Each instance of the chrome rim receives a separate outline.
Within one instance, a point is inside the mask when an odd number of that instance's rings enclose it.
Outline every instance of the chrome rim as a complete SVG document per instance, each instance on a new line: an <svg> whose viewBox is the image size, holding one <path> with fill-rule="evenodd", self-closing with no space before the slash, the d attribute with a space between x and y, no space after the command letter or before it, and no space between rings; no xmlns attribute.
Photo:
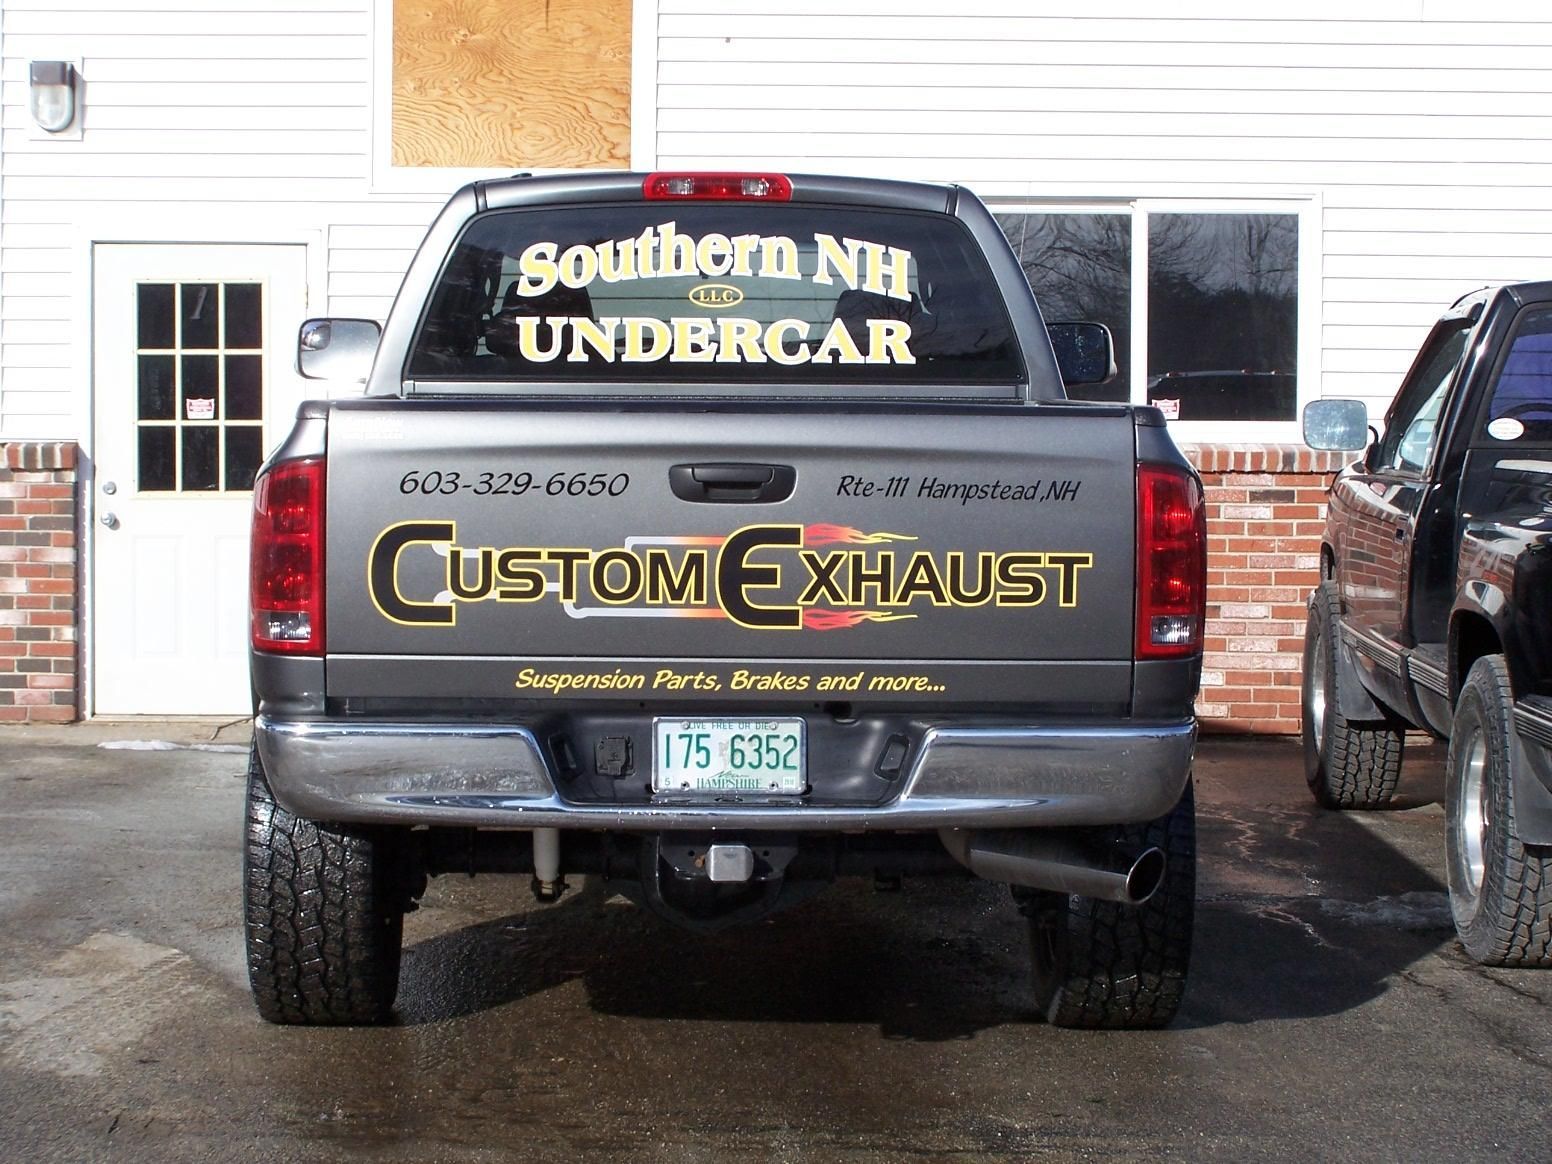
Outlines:
<svg viewBox="0 0 1552 1164"><path fill-rule="evenodd" d="M1327 708L1326 674L1327 652L1327 643L1324 635L1317 635L1312 645L1312 657L1308 682L1306 710L1312 738L1318 750L1324 743L1324 732Z"/></svg>
<svg viewBox="0 0 1552 1164"><path fill-rule="evenodd" d="M1458 776L1456 811L1455 845L1457 864L1471 897L1475 898L1481 891L1485 874L1484 848L1487 825L1486 787L1488 752L1483 733L1476 730L1461 751L1462 759Z"/></svg>

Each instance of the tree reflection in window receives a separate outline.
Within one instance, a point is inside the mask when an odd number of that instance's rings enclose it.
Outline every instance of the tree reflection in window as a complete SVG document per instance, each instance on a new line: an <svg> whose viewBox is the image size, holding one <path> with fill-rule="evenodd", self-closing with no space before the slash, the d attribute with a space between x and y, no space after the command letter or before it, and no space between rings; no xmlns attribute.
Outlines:
<svg viewBox="0 0 1552 1164"><path fill-rule="evenodd" d="M1148 400L1178 420L1293 421L1296 411L1298 242L1298 217L1290 214L1156 214L1148 219Z"/></svg>
<svg viewBox="0 0 1552 1164"><path fill-rule="evenodd" d="M1076 386L1069 392L1075 398L1124 402L1129 399L1131 344L1131 220L1130 213L1013 213L997 215L998 221L1012 245L1048 322L1083 321L1105 324L1113 335L1118 375L1101 384Z"/></svg>

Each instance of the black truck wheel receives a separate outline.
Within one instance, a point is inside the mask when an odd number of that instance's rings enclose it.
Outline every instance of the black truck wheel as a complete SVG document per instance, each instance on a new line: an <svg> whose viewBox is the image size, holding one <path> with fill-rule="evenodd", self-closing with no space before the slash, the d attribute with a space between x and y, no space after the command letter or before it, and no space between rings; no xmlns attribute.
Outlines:
<svg viewBox="0 0 1552 1164"><path fill-rule="evenodd" d="M1512 732L1512 694L1507 667L1501 654L1480 658L1471 669L1456 706L1447 763L1446 828L1450 901L1457 931L1466 952L1478 962L1493 965L1552 966L1552 848L1527 847L1518 840L1511 770L1515 754Z"/></svg>
<svg viewBox="0 0 1552 1164"><path fill-rule="evenodd" d="M1060 1027L1099 1029L1156 1029L1171 1023L1184 995L1191 948L1195 894L1195 820L1193 791L1189 783L1179 803L1171 812L1154 821L1106 829L1117 848L1136 853L1154 845L1165 852L1167 861L1162 884L1146 902L1135 906L1075 895L1019 890L1020 911L1028 921L1031 942L1035 1004L1047 1022Z"/></svg>
<svg viewBox="0 0 1552 1164"><path fill-rule="evenodd" d="M1391 800L1399 780L1404 744L1404 729L1387 723L1356 725L1340 714L1337 697L1340 604L1333 582L1322 582L1310 599L1304 646L1301 719L1306 778L1316 801L1326 808L1381 808Z"/></svg>
<svg viewBox="0 0 1552 1164"><path fill-rule="evenodd" d="M256 747L250 756L247 789L243 880L246 944L251 988L261 1017L273 1023L319 1025L376 1023L389 1017L398 982L405 901L391 832L330 827L294 816L274 801Z"/></svg>

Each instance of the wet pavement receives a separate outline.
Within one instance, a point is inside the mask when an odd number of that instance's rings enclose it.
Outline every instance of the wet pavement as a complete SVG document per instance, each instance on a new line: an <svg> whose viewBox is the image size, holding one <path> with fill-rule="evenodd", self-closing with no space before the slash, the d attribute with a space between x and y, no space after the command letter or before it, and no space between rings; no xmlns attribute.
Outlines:
<svg viewBox="0 0 1552 1164"><path fill-rule="evenodd" d="M1197 764L1201 859L1194 968L1182 1015L1166 1032L1097 1034L1056 1030L1035 1021L1028 1006L1026 936L1003 888L971 881L908 881L896 894L846 882L771 921L709 937L686 934L584 884L555 905L536 906L521 878L438 878L409 919L397 1024L383 1029L286 1030L262 1024L248 999L239 922L239 835L244 764L240 724L215 736L198 724L0 730L0 1153L9 1160L740 1160L1545 1159L1552 1155L1552 972L1483 969L1468 962L1453 939L1443 887L1440 751L1421 747L1409 759L1397 809L1349 816L1317 810L1302 784L1296 740L1207 738ZM219 750L126 750L98 744L153 738Z"/></svg>

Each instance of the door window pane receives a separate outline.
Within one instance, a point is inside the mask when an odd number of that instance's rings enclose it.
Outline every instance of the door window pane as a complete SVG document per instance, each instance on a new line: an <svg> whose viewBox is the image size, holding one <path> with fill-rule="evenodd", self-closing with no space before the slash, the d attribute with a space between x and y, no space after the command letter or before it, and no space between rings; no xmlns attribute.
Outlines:
<svg viewBox="0 0 1552 1164"><path fill-rule="evenodd" d="M255 349L262 345L261 285L252 283L240 283L224 285L224 347L231 349Z"/></svg>
<svg viewBox="0 0 1552 1164"><path fill-rule="evenodd" d="M176 393L175 374L175 359L172 355L142 354L137 356L138 374L138 420L169 420L173 419Z"/></svg>
<svg viewBox="0 0 1552 1164"><path fill-rule="evenodd" d="M140 491L170 491L176 487L176 457L175 448L176 430L169 426L159 427L141 427L138 432L138 487Z"/></svg>
<svg viewBox="0 0 1552 1164"><path fill-rule="evenodd" d="M262 357L255 355L225 356L226 390L224 418L228 420L255 420L261 418Z"/></svg>
<svg viewBox="0 0 1552 1164"><path fill-rule="evenodd" d="M211 420L215 418L215 403L219 388L219 362L216 356L198 355L182 357L183 391L183 420Z"/></svg>
<svg viewBox="0 0 1552 1164"><path fill-rule="evenodd" d="M181 335L180 346L186 349L196 348L209 349L217 346L219 303L216 286L211 284L183 284L180 288Z"/></svg>
<svg viewBox="0 0 1552 1164"><path fill-rule="evenodd" d="M218 428L214 425L197 427L190 425L182 429L182 447L181 488L185 491L202 491L213 490L218 487Z"/></svg>
<svg viewBox="0 0 1552 1164"><path fill-rule="evenodd" d="M172 284L140 284L137 289L137 346L142 349L170 349L175 346L174 297L176 287Z"/></svg>
<svg viewBox="0 0 1552 1164"><path fill-rule="evenodd" d="M1196 214L1150 214L1148 222L1148 399L1174 420L1284 421L1296 419L1296 399L1298 218L1291 214Z"/></svg>
<svg viewBox="0 0 1552 1164"><path fill-rule="evenodd" d="M262 283L148 283L136 287L136 361L138 489L152 492L250 490L260 456L263 414Z"/></svg>
<svg viewBox="0 0 1552 1164"><path fill-rule="evenodd" d="M1102 384L1076 386L1068 391L1075 398L1125 402L1129 397L1131 350L1131 214L1015 213L996 216L1015 251L1048 323L1081 321L1101 323L1111 329L1119 374Z"/></svg>
<svg viewBox="0 0 1552 1164"><path fill-rule="evenodd" d="M223 487L227 490L251 490L262 457L261 430L256 427L227 426L225 430L225 463Z"/></svg>

